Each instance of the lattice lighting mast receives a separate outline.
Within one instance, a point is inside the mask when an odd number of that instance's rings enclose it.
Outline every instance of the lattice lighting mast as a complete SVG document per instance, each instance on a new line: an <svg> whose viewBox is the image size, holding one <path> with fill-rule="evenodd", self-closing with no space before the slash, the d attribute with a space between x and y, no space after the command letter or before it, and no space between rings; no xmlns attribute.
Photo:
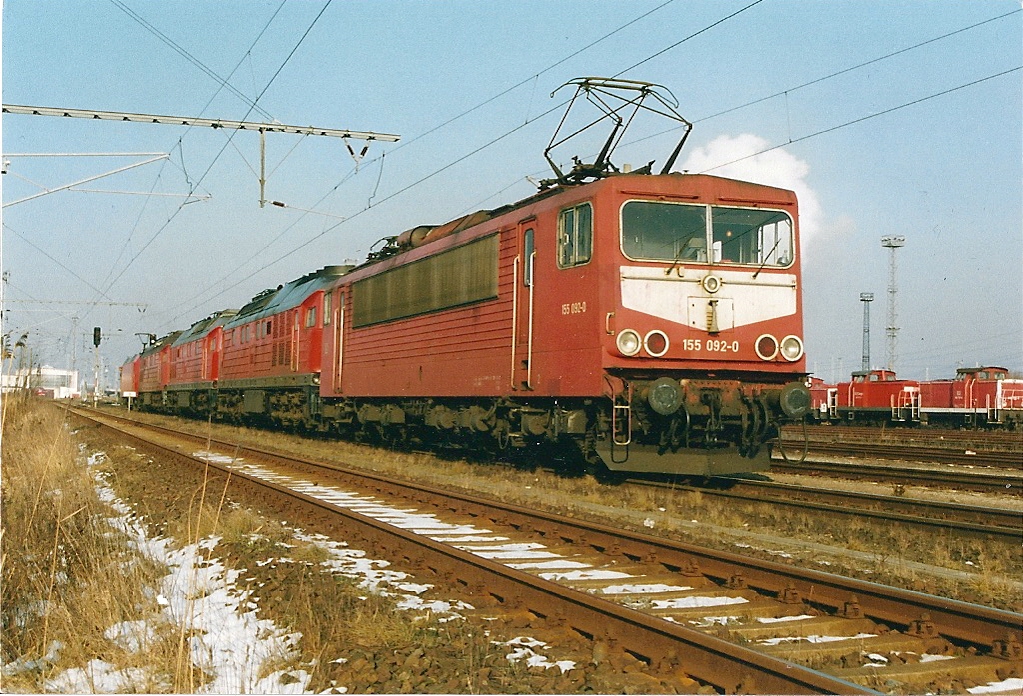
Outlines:
<svg viewBox="0 0 1023 696"><path fill-rule="evenodd" d="M897 325L897 307L896 303L897 289L897 271L896 250L905 245L905 237L890 235L882 237L881 241L882 247L890 249L887 324L886 328L887 344L887 369L894 372L897 352L897 337L899 329Z"/></svg>
<svg viewBox="0 0 1023 696"><path fill-rule="evenodd" d="M874 298L873 293L860 293L860 301L863 302L863 334L862 357L862 370L867 372L870 368L870 303Z"/></svg>

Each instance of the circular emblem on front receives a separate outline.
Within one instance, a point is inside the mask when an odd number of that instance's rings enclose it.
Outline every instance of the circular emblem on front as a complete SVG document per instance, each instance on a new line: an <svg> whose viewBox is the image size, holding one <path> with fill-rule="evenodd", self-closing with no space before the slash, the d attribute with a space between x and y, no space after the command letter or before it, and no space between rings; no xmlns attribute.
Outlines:
<svg viewBox="0 0 1023 696"><path fill-rule="evenodd" d="M714 275L707 275L702 279L701 284L705 291L712 294L717 292L720 288L722 282L720 278Z"/></svg>

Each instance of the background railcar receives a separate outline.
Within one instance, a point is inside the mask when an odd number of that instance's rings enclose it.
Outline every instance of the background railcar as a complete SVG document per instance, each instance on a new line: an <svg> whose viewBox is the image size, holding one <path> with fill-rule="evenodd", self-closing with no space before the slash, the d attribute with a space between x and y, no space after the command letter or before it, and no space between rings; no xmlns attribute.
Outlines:
<svg viewBox="0 0 1023 696"><path fill-rule="evenodd" d="M171 355L171 348L175 340L181 335L182 331L177 331L153 341L143 350L139 358L139 382L140 406L157 410L162 410L166 407L165 390L170 381Z"/></svg>
<svg viewBox="0 0 1023 696"><path fill-rule="evenodd" d="M911 380L901 380L890 370L879 369L853 372L851 381L837 385L835 395L837 399L836 406L838 417L850 420L859 420L871 422L899 422L912 423L919 422L921 414L921 393L919 381Z"/></svg>
<svg viewBox="0 0 1023 696"><path fill-rule="evenodd" d="M812 410L815 418L821 421L841 421L879 422L901 425L932 424L959 427L1015 427L1023 422L1023 380L1009 378L1007 368L989 367L958 368L955 378L918 381L897 379L894 372L887 370L856 371L849 382L829 384L813 377L811 385Z"/></svg>
<svg viewBox="0 0 1023 696"><path fill-rule="evenodd" d="M319 398L318 393L324 309L324 290L333 279L347 272L348 266L328 266L280 287L260 294L223 325L223 348L217 392L218 414L222 417L236 420L248 417L294 426L312 424L318 411Z"/></svg>
<svg viewBox="0 0 1023 696"><path fill-rule="evenodd" d="M959 368L954 379L938 381L927 385L923 404L924 418L930 422L943 422L963 425L1016 426L1023 423L1023 380L1009 378L1007 368L986 366L970 368Z"/></svg>
<svg viewBox="0 0 1023 696"><path fill-rule="evenodd" d="M213 390L219 379L224 324L236 314L236 310L222 310L194 324L174 341L170 349L171 366L167 391L167 401L177 410L198 415L207 415L215 399Z"/></svg>

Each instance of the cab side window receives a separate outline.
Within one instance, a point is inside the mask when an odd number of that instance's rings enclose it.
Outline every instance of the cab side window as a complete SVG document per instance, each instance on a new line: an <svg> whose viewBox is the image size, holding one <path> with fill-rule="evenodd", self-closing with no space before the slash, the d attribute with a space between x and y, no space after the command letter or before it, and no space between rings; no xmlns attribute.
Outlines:
<svg viewBox="0 0 1023 696"><path fill-rule="evenodd" d="M592 208L589 203L585 203L562 211L559 216L558 239L558 264L560 268L567 268L588 263L592 255L593 228L592 223Z"/></svg>
<svg viewBox="0 0 1023 696"><path fill-rule="evenodd" d="M524 232L523 251L523 255L525 260L524 275L523 280L526 287L532 286L533 282L533 255L535 251L534 242L534 230L530 228Z"/></svg>

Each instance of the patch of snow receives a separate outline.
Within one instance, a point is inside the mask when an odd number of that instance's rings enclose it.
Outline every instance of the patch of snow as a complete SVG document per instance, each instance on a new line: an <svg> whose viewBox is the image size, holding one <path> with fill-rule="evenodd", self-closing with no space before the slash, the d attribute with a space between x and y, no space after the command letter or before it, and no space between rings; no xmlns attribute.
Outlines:
<svg viewBox="0 0 1023 696"><path fill-rule="evenodd" d="M656 593L679 591L685 591L693 589L692 587L663 584L624 584L607 586L601 590L602 593L611 595L620 594L633 594Z"/></svg>
<svg viewBox="0 0 1023 696"><path fill-rule="evenodd" d="M588 570L576 570L557 572L548 572L539 574L541 578L554 581L559 580L576 581L613 579L620 579L632 577L630 574L619 571L600 569L590 569Z"/></svg>
<svg viewBox="0 0 1023 696"><path fill-rule="evenodd" d="M823 636L819 635L801 636L785 637L762 639L758 641L760 644L772 646L784 643L803 642L807 642L813 644L818 644L876 637L877 634L864 633L860 633L854 636Z"/></svg>
<svg viewBox="0 0 1023 696"><path fill-rule="evenodd" d="M924 654L920 656L920 662L923 663L958 659L954 656L935 654Z"/></svg>
<svg viewBox="0 0 1023 696"><path fill-rule="evenodd" d="M761 617L757 619L758 622L766 624L781 622L797 621L814 618L812 615L797 615L793 616L788 616L769 618L771 617Z"/></svg>
<svg viewBox="0 0 1023 696"><path fill-rule="evenodd" d="M986 685L967 688L967 692L974 694L999 693L1018 693L1023 692L1023 678L1015 677L998 682L990 682Z"/></svg>
<svg viewBox="0 0 1023 696"><path fill-rule="evenodd" d="M536 652L536 649L546 648L548 644L530 637L520 636L503 643L497 642L494 644L512 648L512 651L505 656L509 662L525 661L529 667L542 667L546 669L557 667L563 673L575 668L577 664L573 661L565 660L552 662L546 655Z"/></svg>
<svg viewBox="0 0 1023 696"><path fill-rule="evenodd" d="M750 601L743 597L715 596L693 596L689 597L675 598L663 600L654 600L652 603L654 609L675 609L717 606L747 603Z"/></svg>
<svg viewBox="0 0 1023 696"><path fill-rule="evenodd" d="M522 570L535 569L568 569L589 568L593 566L586 563L564 559L556 560L508 564L509 567Z"/></svg>
<svg viewBox="0 0 1023 696"><path fill-rule="evenodd" d="M738 616L708 616L699 621L695 620L689 621L689 624L702 628L720 625L721 627L740 620ZM672 617L666 617L670 620L673 620Z"/></svg>

